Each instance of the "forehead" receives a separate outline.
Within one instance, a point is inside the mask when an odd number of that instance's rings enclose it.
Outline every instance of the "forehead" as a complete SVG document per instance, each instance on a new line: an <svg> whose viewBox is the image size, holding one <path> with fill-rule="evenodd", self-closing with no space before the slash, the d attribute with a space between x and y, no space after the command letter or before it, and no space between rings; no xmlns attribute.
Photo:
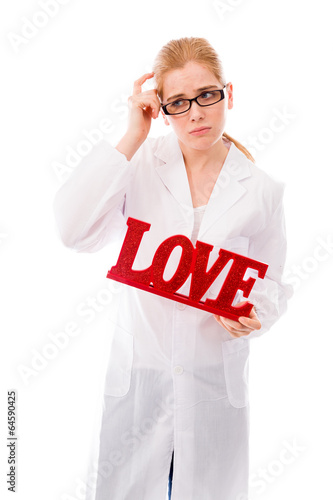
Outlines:
<svg viewBox="0 0 333 500"><path fill-rule="evenodd" d="M191 94L201 87L213 85L220 85L220 83L211 71L203 65L198 63L190 62L185 65L185 68L171 70L165 75L163 85L163 97L167 99L175 94Z"/></svg>

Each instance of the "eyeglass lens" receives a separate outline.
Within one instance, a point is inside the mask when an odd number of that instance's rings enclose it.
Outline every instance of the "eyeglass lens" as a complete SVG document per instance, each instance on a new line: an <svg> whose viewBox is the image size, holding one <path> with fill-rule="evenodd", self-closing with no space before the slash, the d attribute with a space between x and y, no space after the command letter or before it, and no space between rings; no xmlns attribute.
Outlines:
<svg viewBox="0 0 333 500"><path fill-rule="evenodd" d="M213 104L219 101L221 97L220 91L208 91L201 94L197 99L198 103L204 106ZM186 99L179 99L167 105L167 109L170 114L175 114L187 111L190 107L190 101Z"/></svg>

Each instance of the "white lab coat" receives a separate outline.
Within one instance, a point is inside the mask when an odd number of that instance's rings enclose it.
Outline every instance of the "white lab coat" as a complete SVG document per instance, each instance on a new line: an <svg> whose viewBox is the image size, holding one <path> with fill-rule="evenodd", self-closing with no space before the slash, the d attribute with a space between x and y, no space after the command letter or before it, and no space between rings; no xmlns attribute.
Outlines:
<svg viewBox="0 0 333 500"><path fill-rule="evenodd" d="M206 208L198 236L198 240L214 245L209 262L215 262L220 247L269 264L265 279L257 280L249 297L262 323L262 329L236 339L216 322L212 314L123 284L113 331L112 345L105 380L103 415L101 423L96 487L88 486L87 498L97 500L165 500L172 450L174 457L172 500L242 500L246 498L248 483L249 432L248 363L250 340L266 332L286 309L286 300L290 295L290 287L281 281L286 253L285 227L282 202L284 186L255 165L232 143L223 138L229 151ZM156 139L148 137L130 161L104 139L84 158L57 194L54 205L59 232L65 245L79 252L95 252L117 237L121 243L127 230L126 219L131 217L150 223L150 230L144 234L134 265L135 270L150 267L156 247L169 236L181 234L191 238L194 219L190 190L182 154L177 137L173 131ZM228 265L203 297L216 297L227 271ZM166 273L170 272L170 279L177 266L180 255L177 248L171 255ZM189 290L190 277L178 292L186 295ZM244 300L238 291L238 300Z"/></svg>

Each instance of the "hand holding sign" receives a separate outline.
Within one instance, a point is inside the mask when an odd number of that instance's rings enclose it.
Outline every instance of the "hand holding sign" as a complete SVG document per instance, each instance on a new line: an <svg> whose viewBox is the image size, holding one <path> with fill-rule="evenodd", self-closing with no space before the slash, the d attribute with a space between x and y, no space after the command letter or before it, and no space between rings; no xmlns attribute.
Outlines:
<svg viewBox="0 0 333 500"><path fill-rule="evenodd" d="M242 316L251 317L252 304L246 301L243 305L233 306L232 304L238 290L243 291L243 295L247 298L256 280L251 277L244 281L244 276L248 268L257 270L259 278L263 279L267 270L268 265L229 251L220 249L218 258L207 272L209 255L214 246L198 241L195 248L187 237L183 235L176 235L166 239L157 249L150 267L143 270L133 270L132 267L144 233L149 230L151 224L129 217L127 221L128 229L120 253L117 264L111 268L107 275L107 277L173 300L234 320ZM200 300L230 260L233 262L220 291L215 299L206 299L204 303ZM176 246L181 246L182 254L176 271L170 280L165 281L163 277L165 268L172 251ZM189 296L187 297L177 292L188 278L192 274Z"/></svg>
<svg viewBox="0 0 333 500"><path fill-rule="evenodd" d="M262 327L255 310L254 306L250 312L249 317L240 316L237 322L219 315L214 315L215 320L231 334L232 336L237 338L241 336L247 335L254 330L258 330ZM245 302L240 302L237 306L242 306Z"/></svg>

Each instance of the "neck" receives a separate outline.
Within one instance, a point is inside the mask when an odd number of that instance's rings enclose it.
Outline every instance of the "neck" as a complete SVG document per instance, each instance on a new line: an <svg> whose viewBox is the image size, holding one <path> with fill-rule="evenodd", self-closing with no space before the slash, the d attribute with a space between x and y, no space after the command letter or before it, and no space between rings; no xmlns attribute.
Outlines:
<svg viewBox="0 0 333 500"><path fill-rule="evenodd" d="M222 166L227 156L229 150L224 144L222 139L217 141L213 146L206 150L199 150L191 148L187 146L179 140L179 144L183 155L185 166L188 171L199 173L209 169L209 170L217 168L221 169L221 165Z"/></svg>

